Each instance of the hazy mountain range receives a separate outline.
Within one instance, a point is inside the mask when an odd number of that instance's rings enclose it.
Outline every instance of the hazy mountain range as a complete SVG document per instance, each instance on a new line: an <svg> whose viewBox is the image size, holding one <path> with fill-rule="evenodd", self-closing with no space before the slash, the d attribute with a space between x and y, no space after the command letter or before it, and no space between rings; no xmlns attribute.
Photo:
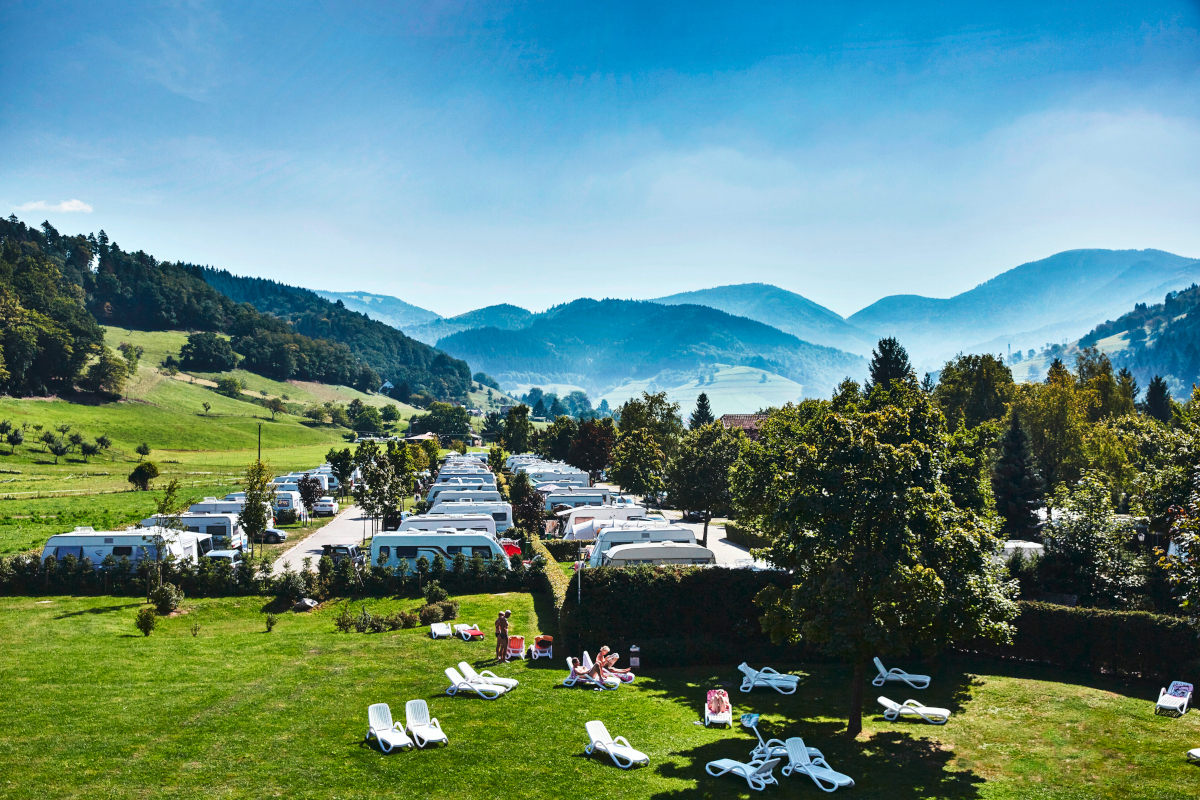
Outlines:
<svg viewBox="0 0 1200 800"><path fill-rule="evenodd" d="M669 387L685 382L705 362L758 367L802 384L806 396L822 395L844 375L861 377L865 364L855 356L868 356L880 336L894 335L907 347L919 371L934 370L957 352L1002 352L1075 339L1141 303L1160 303L1168 292L1180 290L1200 280L1200 260L1156 250L1091 250L1071 250L1016 267L949 299L900 294L883 298L846 318L794 292L763 283L731 285L680 293L650 301L580 300L537 314L512 305L489 306L447 319L399 299L362 292L319 294L402 329L415 339L441 348L509 384L549 381L577 384L602 394L625 382L650 381ZM654 305L690 310L659 313ZM745 327L749 320L763 327Z"/></svg>

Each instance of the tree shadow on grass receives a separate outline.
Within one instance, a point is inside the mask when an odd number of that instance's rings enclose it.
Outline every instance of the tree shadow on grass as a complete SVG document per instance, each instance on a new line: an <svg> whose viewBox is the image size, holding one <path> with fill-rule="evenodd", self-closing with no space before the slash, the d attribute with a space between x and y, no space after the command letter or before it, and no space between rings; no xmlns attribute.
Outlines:
<svg viewBox="0 0 1200 800"><path fill-rule="evenodd" d="M994 676L1075 685L1137 699L1156 699L1159 688L1164 685L1161 681L1136 677L1094 673L1067 669L1039 663L1005 660L957 653L943 662L946 669L969 670Z"/></svg>
<svg viewBox="0 0 1200 800"><path fill-rule="evenodd" d="M119 605L96 607L64 613L53 618L59 620L78 616L92 614L93 615L121 611L126 609L139 607L144 604L141 602L137 602Z"/></svg>

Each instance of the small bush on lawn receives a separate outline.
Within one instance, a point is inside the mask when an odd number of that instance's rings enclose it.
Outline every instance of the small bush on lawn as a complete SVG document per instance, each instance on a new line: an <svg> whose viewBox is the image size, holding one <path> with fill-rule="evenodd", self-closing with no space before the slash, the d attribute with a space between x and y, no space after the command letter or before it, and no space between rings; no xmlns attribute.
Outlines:
<svg viewBox="0 0 1200 800"><path fill-rule="evenodd" d="M164 583L150 593L150 599L159 615L165 616L177 609L183 597L183 593L171 583Z"/></svg>
<svg viewBox="0 0 1200 800"><path fill-rule="evenodd" d="M281 509L275 512L276 524L279 525L288 525L296 523L298 518L297 510L289 508L287 509Z"/></svg>
<svg viewBox="0 0 1200 800"><path fill-rule="evenodd" d="M459 602L446 600L436 604L442 609L442 620L453 620L458 618L460 606Z"/></svg>
<svg viewBox="0 0 1200 800"><path fill-rule="evenodd" d="M306 595L308 587L303 575L289 570L280 577L276 586L277 596L294 603Z"/></svg>
<svg viewBox="0 0 1200 800"><path fill-rule="evenodd" d="M382 630L393 631L400 630L404 625L404 612L396 612L380 618L382 625Z"/></svg>
<svg viewBox="0 0 1200 800"><path fill-rule="evenodd" d="M149 636L155 628L158 622L158 616L154 608L144 607L138 611L135 620L135 624L138 630L142 632L144 636Z"/></svg>
<svg viewBox="0 0 1200 800"><path fill-rule="evenodd" d="M268 613L266 616L266 629L268 633L271 632L276 625L278 621L278 616L273 613Z"/></svg>
<svg viewBox="0 0 1200 800"><path fill-rule="evenodd" d="M371 629L372 621L372 616L364 604L361 608L360 612L354 620L354 627L357 632L364 633Z"/></svg>
<svg viewBox="0 0 1200 800"><path fill-rule="evenodd" d="M194 622L191 627L191 634L194 638L197 637L201 629L200 623Z"/></svg>
<svg viewBox="0 0 1200 800"><path fill-rule="evenodd" d="M431 604L423 607L418 612L421 624L427 625L443 621L443 610L440 606Z"/></svg>
<svg viewBox="0 0 1200 800"><path fill-rule="evenodd" d="M431 580L425 587L423 592L427 604L434 604L439 603L448 599L448 592L435 580Z"/></svg>
<svg viewBox="0 0 1200 800"><path fill-rule="evenodd" d="M334 619L335 629L343 633L348 633L355 628L355 618L349 607L349 603L343 603L338 614Z"/></svg>
<svg viewBox="0 0 1200 800"><path fill-rule="evenodd" d="M402 626L409 629L417 627L420 622L420 618L417 613L409 611L399 612L399 613Z"/></svg>

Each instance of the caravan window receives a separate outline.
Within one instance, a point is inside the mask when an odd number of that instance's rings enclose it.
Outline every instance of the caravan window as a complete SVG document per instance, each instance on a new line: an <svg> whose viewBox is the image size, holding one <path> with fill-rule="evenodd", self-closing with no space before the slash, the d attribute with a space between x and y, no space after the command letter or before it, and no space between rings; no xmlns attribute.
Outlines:
<svg viewBox="0 0 1200 800"><path fill-rule="evenodd" d="M414 545L410 547L397 547L396 552L397 558L417 558L417 549Z"/></svg>
<svg viewBox="0 0 1200 800"><path fill-rule="evenodd" d="M494 521L501 522L507 521L507 512L493 512L492 517Z"/></svg>
<svg viewBox="0 0 1200 800"><path fill-rule="evenodd" d="M447 546L447 551L448 555L455 555L463 552L464 547L460 546Z"/></svg>
<svg viewBox="0 0 1200 800"><path fill-rule="evenodd" d="M83 546L57 546L55 555L57 559L61 560L68 555L72 555L77 559L82 559Z"/></svg>
<svg viewBox="0 0 1200 800"><path fill-rule="evenodd" d="M224 526L208 526L205 532L215 537L225 538L227 534L227 528Z"/></svg>
<svg viewBox="0 0 1200 800"><path fill-rule="evenodd" d="M385 561L390 560L390 546L380 546L379 550L379 554L383 559Z"/></svg>
<svg viewBox="0 0 1200 800"><path fill-rule="evenodd" d="M133 546L114 546L112 549L112 554L115 558L126 557L132 557L133 551Z"/></svg>

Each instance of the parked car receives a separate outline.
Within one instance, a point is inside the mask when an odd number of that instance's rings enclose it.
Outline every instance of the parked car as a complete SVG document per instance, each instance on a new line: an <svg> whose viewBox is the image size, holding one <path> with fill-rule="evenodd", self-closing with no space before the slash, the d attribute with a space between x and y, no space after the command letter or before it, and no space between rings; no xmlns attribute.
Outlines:
<svg viewBox="0 0 1200 800"><path fill-rule="evenodd" d="M254 541L275 544L281 543L287 540L288 536L288 532L274 528L267 528L261 536L256 536Z"/></svg>
<svg viewBox="0 0 1200 800"><path fill-rule="evenodd" d="M356 567L361 567L365 566L366 557L358 547L354 545L333 545L327 544L323 546L323 556L329 556L335 565L341 561L349 558Z"/></svg>
<svg viewBox="0 0 1200 800"><path fill-rule="evenodd" d="M242 561L242 552L235 550L213 550L206 554L207 559L222 560L229 562L232 566L237 567Z"/></svg>
<svg viewBox="0 0 1200 800"><path fill-rule="evenodd" d="M691 510L688 510L683 512L682 520L686 522L704 522L704 516L703 512Z"/></svg>
<svg viewBox="0 0 1200 800"><path fill-rule="evenodd" d="M314 505L313 510L314 516L333 516L337 514L339 510L339 505L333 498L329 496L320 498Z"/></svg>

